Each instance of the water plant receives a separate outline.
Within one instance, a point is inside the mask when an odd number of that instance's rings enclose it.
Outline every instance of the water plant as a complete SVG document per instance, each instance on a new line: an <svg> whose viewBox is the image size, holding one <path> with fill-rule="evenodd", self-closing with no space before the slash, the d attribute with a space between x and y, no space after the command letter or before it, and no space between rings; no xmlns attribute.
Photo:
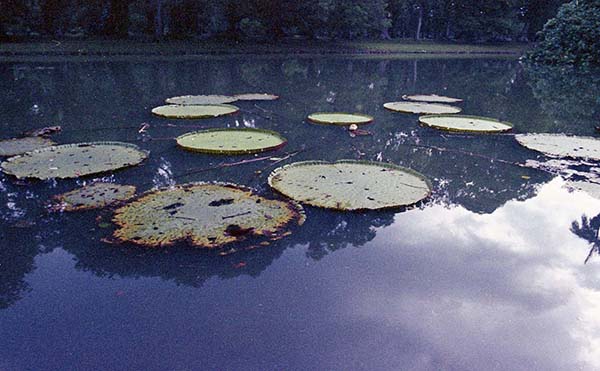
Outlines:
<svg viewBox="0 0 600 371"><path fill-rule="evenodd" d="M223 95L186 95L182 96L178 96L168 98L164 101L169 104L182 105L214 105L230 103L237 101L237 98L231 96Z"/></svg>
<svg viewBox="0 0 600 371"><path fill-rule="evenodd" d="M520 134L515 136L518 143L527 148L543 153L548 156L557 157L584 158L598 161L600 158L600 140L593 137L579 136L572 136L561 134Z"/></svg>
<svg viewBox="0 0 600 371"><path fill-rule="evenodd" d="M14 138L12 139L0 140L0 156L13 156L18 155L34 150L51 146L56 144L52 140L39 136L30 136L32 137Z"/></svg>
<svg viewBox="0 0 600 371"><path fill-rule="evenodd" d="M309 121L320 124L335 125L340 125L344 126L354 124L360 125L361 124L366 124L371 122L375 119L373 117L368 115L356 113L330 112L318 112L309 115L308 118Z"/></svg>
<svg viewBox="0 0 600 371"><path fill-rule="evenodd" d="M462 109L458 107L442 104L427 103L413 102L389 102L382 105L387 109L392 111L405 113L424 114L452 114L461 112Z"/></svg>
<svg viewBox="0 0 600 371"><path fill-rule="evenodd" d="M423 93L418 95L404 95L401 97L405 100L419 102L443 103L458 103L463 101L462 99L436 95L437 94L424 95Z"/></svg>
<svg viewBox="0 0 600 371"><path fill-rule="evenodd" d="M430 127L441 130L459 132L486 133L498 133L512 130L513 125L507 122L503 122L492 118L466 115L428 115L419 117L419 121L423 124Z"/></svg>
<svg viewBox="0 0 600 371"><path fill-rule="evenodd" d="M238 112L239 108L233 105L223 104L211 104L209 105L206 104L202 105L165 105L153 108L152 113L158 116L168 118L190 119L213 118Z"/></svg>
<svg viewBox="0 0 600 371"><path fill-rule="evenodd" d="M68 192L53 197L53 202L50 208L54 211L77 211L101 208L112 205L124 201L133 197L136 191L136 186L99 182L78 188Z"/></svg>
<svg viewBox="0 0 600 371"><path fill-rule="evenodd" d="M246 154L257 153L282 148L288 141L275 131L247 128L227 128L225 129L212 129L192 132L184 134L176 138L177 144L183 148L192 151L217 154Z"/></svg>

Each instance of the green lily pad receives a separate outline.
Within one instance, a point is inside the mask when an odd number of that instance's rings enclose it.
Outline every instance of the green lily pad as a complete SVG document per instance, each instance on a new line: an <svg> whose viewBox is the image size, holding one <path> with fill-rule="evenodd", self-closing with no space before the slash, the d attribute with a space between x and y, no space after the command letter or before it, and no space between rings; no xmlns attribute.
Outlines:
<svg viewBox="0 0 600 371"><path fill-rule="evenodd" d="M130 199L135 194L136 190L135 186L99 182L76 189L54 197L54 203L50 209L57 211L76 211L94 209L106 207Z"/></svg>
<svg viewBox="0 0 600 371"><path fill-rule="evenodd" d="M343 160L333 163L318 161L309 161L293 163L274 170L270 175L268 181L270 186L279 192L297 201L319 207L341 210L371 210L402 207L412 205L428 197L431 192L431 184L423 175L410 169L390 164L347 160Z"/></svg>
<svg viewBox="0 0 600 371"><path fill-rule="evenodd" d="M461 112L461 108L453 106L448 105L428 103L410 102L390 102L384 104L384 107L389 110L405 113L424 114L452 114Z"/></svg>
<svg viewBox="0 0 600 371"><path fill-rule="evenodd" d="M221 95L186 95L184 96L180 96L167 98L165 102L169 104L182 105L215 105L236 102L237 98L231 96Z"/></svg>
<svg viewBox="0 0 600 371"><path fill-rule="evenodd" d="M113 233L116 239L123 242L129 242L148 247L157 247L173 245L177 242L185 241L194 246L213 249L251 237L259 237L272 240L281 238L289 233L288 227L294 224L303 224L304 214L301 206L293 202L268 199L257 195L247 188L232 184L190 183L147 193L116 210L113 220L119 228Z"/></svg>
<svg viewBox="0 0 600 371"><path fill-rule="evenodd" d="M148 157L148 152L141 150L135 145L119 142L91 142L83 143L69 144L49 147L36 150L10 158L1 164L2 171L18 178L35 178L39 179L66 178L72 178L114 170L138 164Z"/></svg>
<svg viewBox="0 0 600 371"><path fill-rule="evenodd" d="M429 115L419 117L419 121L425 125L440 130L460 132L487 133L496 133L509 131L513 128L512 124L506 122L502 122L492 118L462 115Z"/></svg>
<svg viewBox="0 0 600 371"><path fill-rule="evenodd" d="M246 94L238 94L234 96L237 100L245 101L258 100L266 101L269 100L275 100L279 99L279 96L271 94L263 93L248 93Z"/></svg>
<svg viewBox="0 0 600 371"><path fill-rule="evenodd" d="M337 125L366 124L371 122L375 119L371 116L363 114L355 113L329 112L331 113L323 112L318 112L309 115L307 120L320 124Z"/></svg>
<svg viewBox="0 0 600 371"><path fill-rule="evenodd" d="M533 150L538 151L550 156L557 157L585 158L600 161L600 140L592 137L578 136L569 136L561 134L520 134L515 136L519 144Z"/></svg>
<svg viewBox="0 0 600 371"><path fill-rule="evenodd" d="M458 103L463 101L463 99L449 97L445 96L441 96L433 94L429 95L404 95L401 97L405 100L420 102L441 103Z"/></svg>
<svg viewBox="0 0 600 371"><path fill-rule="evenodd" d="M13 156L22 154L30 151L55 145L53 141L49 139L37 136L32 137L16 138L13 139L0 140L0 156Z"/></svg>
<svg viewBox="0 0 600 371"><path fill-rule="evenodd" d="M158 116L169 118L194 119L211 118L230 114L238 112L239 108L233 105L220 104L218 105L166 105L157 107L152 109L152 113Z"/></svg>
<svg viewBox="0 0 600 371"><path fill-rule="evenodd" d="M275 131L246 128L228 128L226 129L212 129L187 133L176 138L178 145L188 150L206 153L225 154L242 154L257 153L282 148L288 141Z"/></svg>

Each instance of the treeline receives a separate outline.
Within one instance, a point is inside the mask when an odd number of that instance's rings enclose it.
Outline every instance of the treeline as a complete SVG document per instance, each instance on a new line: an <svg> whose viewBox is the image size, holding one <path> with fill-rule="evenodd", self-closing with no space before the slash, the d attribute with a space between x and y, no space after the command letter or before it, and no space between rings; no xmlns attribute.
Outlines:
<svg viewBox="0 0 600 371"><path fill-rule="evenodd" d="M553 17L564 0L309 0L248 0L244 1L224 0L1 0L0 5L0 37L7 39L29 39L39 37L88 37L105 36L117 38L144 37L157 39L194 37L269 40L290 37L302 37L312 39L404 38L485 42L533 40L548 19Z"/></svg>

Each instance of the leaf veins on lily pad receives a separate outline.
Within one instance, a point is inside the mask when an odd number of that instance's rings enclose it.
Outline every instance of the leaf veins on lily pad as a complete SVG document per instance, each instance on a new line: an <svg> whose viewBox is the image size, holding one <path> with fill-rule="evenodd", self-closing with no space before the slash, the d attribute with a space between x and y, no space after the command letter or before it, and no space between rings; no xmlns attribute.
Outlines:
<svg viewBox="0 0 600 371"><path fill-rule="evenodd" d="M135 194L136 188L135 186L99 182L82 187L54 197L54 202L50 209L57 211L76 211L101 208L112 205L130 199Z"/></svg>
<svg viewBox="0 0 600 371"><path fill-rule="evenodd" d="M52 140L38 136L31 136L33 137L13 138L15 139L0 140L0 156L13 156L18 155L34 150L51 146L55 144Z"/></svg>
<svg viewBox="0 0 600 371"><path fill-rule="evenodd" d="M440 130L459 132L486 133L498 133L512 130L513 126L509 123L500 121L492 118L475 116L445 114L438 115L428 115L419 117L419 121L425 125Z"/></svg>
<svg viewBox="0 0 600 371"><path fill-rule="evenodd" d="M341 210L369 210L404 207L412 205L428 197L431 192L431 184L425 176L413 170L390 164L349 160L343 160L332 163L317 161L309 161L293 163L274 170L270 175L268 181L270 186L279 192L297 201L319 207Z"/></svg>
<svg viewBox="0 0 600 371"><path fill-rule="evenodd" d="M287 142L287 140L274 131L249 128L228 128L224 129L212 129L187 133L176 138L177 144L183 148L188 150L206 153L225 154L246 154L257 153L282 148Z"/></svg>
<svg viewBox="0 0 600 371"><path fill-rule="evenodd" d="M237 101L237 98L231 96L221 95L187 95L183 96L180 96L168 98L164 101L169 104L182 105L214 105L230 103Z"/></svg>
<svg viewBox="0 0 600 371"><path fill-rule="evenodd" d="M593 137L577 136L569 136L561 134L520 134L515 136L516 140L524 147L555 157L559 157L582 158L600 161L600 140Z"/></svg>
<svg viewBox="0 0 600 371"><path fill-rule="evenodd" d="M368 115L356 113L330 112L319 112L308 115L308 119L309 121L320 124L337 125L366 124L371 122L375 119L373 117Z"/></svg>
<svg viewBox="0 0 600 371"><path fill-rule="evenodd" d="M204 104L205 105L165 105L153 108L152 113L158 116L168 118L191 119L213 118L238 112L239 108L233 105L223 104L208 105Z"/></svg>
<svg viewBox="0 0 600 371"><path fill-rule="evenodd" d="M412 102L390 102L384 104L384 108L388 109L393 111L405 113L424 114L452 114L461 112L461 108L453 106L441 104L428 103Z"/></svg>
<svg viewBox="0 0 600 371"><path fill-rule="evenodd" d="M212 249L217 248L252 237L274 240L286 236L291 225L304 223L304 214L301 206L293 202L269 199L257 195L250 189L239 185L215 183L189 183L146 193L116 210L113 221L119 227L113 234L118 241L129 242L148 247L159 247L172 245L178 242L187 242L192 246Z"/></svg>
<svg viewBox="0 0 600 371"><path fill-rule="evenodd" d="M61 179L72 178L109 171L136 165L148 157L149 153L132 144L119 142L91 142L84 143L69 144L47 147L9 158L1 164L2 171L20 179L25 178L48 179L57 178Z"/></svg>

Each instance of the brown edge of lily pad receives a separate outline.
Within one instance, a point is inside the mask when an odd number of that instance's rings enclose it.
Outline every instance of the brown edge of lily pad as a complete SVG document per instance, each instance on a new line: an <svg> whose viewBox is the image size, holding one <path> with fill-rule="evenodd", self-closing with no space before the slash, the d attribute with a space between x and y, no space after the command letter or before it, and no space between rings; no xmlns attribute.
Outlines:
<svg viewBox="0 0 600 371"><path fill-rule="evenodd" d="M273 170L268 177L268 183L270 187L278 193L293 200L293 198L272 185L272 178L276 176L278 172L280 172L290 167L312 165L332 165L344 163L358 164L375 165L395 170L403 171L417 177L425 182L429 190L426 196L414 203L406 205L398 205L371 209L371 208L348 209L342 208L327 208L325 209L343 212L356 212L379 211L405 211L417 207L427 201L432 196L433 188L431 181L424 175L412 169L393 164L368 161L345 159L331 162L316 160L303 161L287 164ZM295 201L315 207L323 208L325 207L308 202Z"/></svg>
<svg viewBox="0 0 600 371"><path fill-rule="evenodd" d="M369 124L374 121L374 117L366 114L359 113L337 112L315 112L308 115L307 118L310 122L322 125L344 126L348 126L353 124L360 125ZM367 121L357 123L355 122L348 123L342 122L334 123L329 121L325 121L312 118L309 116L316 115L320 115L323 114L338 114L358 116L362 117L367 119Z"/></svg>
<svg viewBox="0 0 600 371"><path fill-rule="evenodd" d="M200 119L213 118L232 115L237 114L240 110L240 108L234 105L230 104L211 104L191 105L169 104L164 105L155 107L151 110L152 114L158 117L169 119L182 119L191 120ZM184 107L203 106L218 106L231 108L236 110L235 111L219 115L198 115L194 116L184 115L169 115L169 116L161 114L155 112L155 109L166 106L180 106Z"/></svg>
<svg viewBox="0 0 600 371"><path fill-rule="evenodd" d="M424 126L448 132L457 133L463 133L486 134L504 133L511 131L514 127L513 123L498 120L493 118L488 117L468 115L446 114L439 114L435 115L424 115L419 117L419 122ZM510 127L502 130L487 131L455 129L437 125L429 124L422 121L422 119L433 118L437 117L462 118L470 118L496 122Z"/></svg>
<svg viewBox="0 0 600 371"><path fill-rule="evenodd" d="M287 145L288 141L277 132L263 129L247 128L219 128L215 129L200 130L183 134L175 138L179 147L191 152L224 155L232 155L253 154L277 150L282 148ZM283 141L281 144L274 146L261 148L253 150L223 150L203 149L199 149L182 146L179 142L179 139L187 136L201 133L225 131L235 131L259 132L275 136Z"/></svg>
<svg viewBox="0 0 600 371"><path fill-rule="evenodd" d="M180 188L185 189L200 185L216 185L251 193L249 194L266 199L268 198L261 196L253 189L247 186L224 182L193 182L174 186L164 187L147 191L128 200L116 210L111 221L119 228L125 228L127 224L119 222L116 218L119 214L119 209L126 206L130 203L136 202L141 200L145 197L155 193L175 188ZM137 246L147 248L156 248L169 247L179 243L183 243L196 248L202 248L208 250L215 250L222 251L229 248L233 244L237 242L241 242L243 239L224 244L218 247L208 247L201 245L194 244L191 235L169 242L171 243L157 245L140 243L132 240L122 239L113 232L111 243L120 243L125 244L130 243ZM298 202L287 197L283 200L277 200L285 203L290 209L292 217L289 221L295 221L296 225L301 226L306 220L306 215L303 206ZM263 236L268 239L258 243L263 246L265 241L271 242L279 240L292 233L282 225L276 232L268 234L260 233L252 233L244 236L244 239L248 237L259 237ZM220 253L220 255L228 255L239 250L233 248L225 252ZM253 245L241 250L251 250L257 246ZM291 225L291 222L284 225L286 226ZM268 199L272 201L277 199Z"/></svg>

